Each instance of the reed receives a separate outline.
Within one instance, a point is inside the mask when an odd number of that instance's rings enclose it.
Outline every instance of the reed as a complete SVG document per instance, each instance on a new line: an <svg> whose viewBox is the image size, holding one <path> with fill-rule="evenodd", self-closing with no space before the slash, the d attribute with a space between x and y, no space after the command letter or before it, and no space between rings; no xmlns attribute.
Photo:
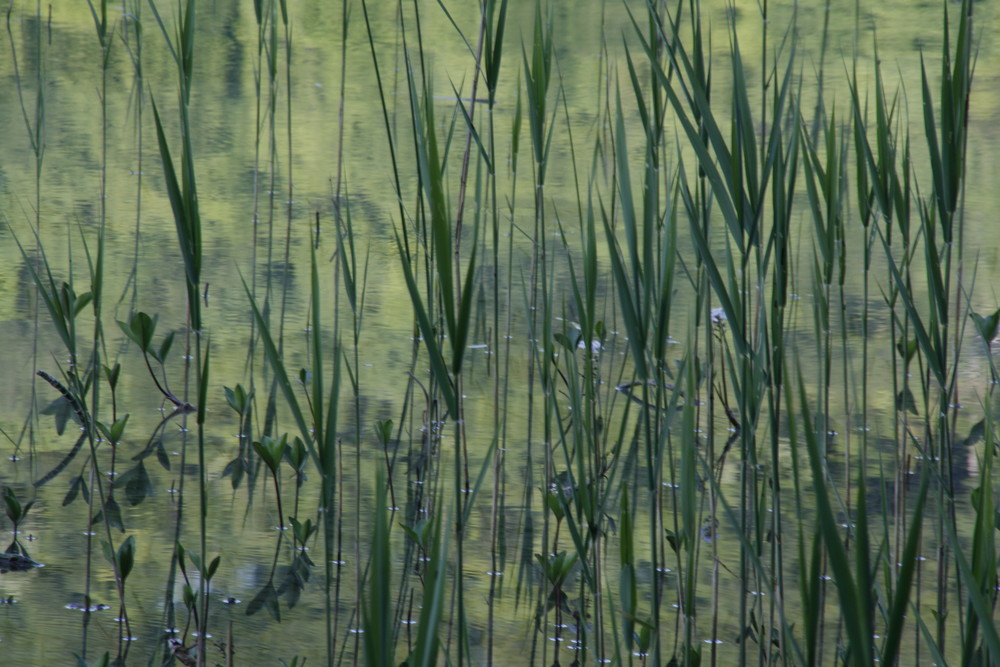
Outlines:
<svg viewBox="0 0 1000 667"><path fill-rule="evenodd" d="M191 111L194 70L196 23L196 2L189 0L177 6L172 37L155 4L150 4L156 24L160 28L175 66L178 86L178 118L181 137L179 165L175 163L157 103L152 102L159 153L163 167L166 192L173 213L178 247L183 261L186 294L187 324L185 339L185 358L192 362L185 365L185 394L189 389L189 382L193 379L196 402L196 453L198 468L198 516L199 554L208 554L208 500L205 449L205 433L206 405L209 382L210 352L203 339L201 275L203 260L202 224L199 204ZM199 665L205 662L210 600L209 576L201 576L198 580L196 603L187 605L190 613L196 613L196 654ZM180 507L175 531L179 536L182 524L184 495L182 485ZM169 593L166 606L168 622L172 617L173 596ZM178 536L178 567L183 571L183 554ZM185 445L181 465L185 464L188 449ZM171 584L174 571L171 565Z"/></svg>
<svg viewBox="0 0 1000 667"><path fill-rule="evenodd" d="M730 7L725 26L698 0L600 5L600 64L585 84L597 94L581 103L576 25L560 3L484 0L475 7L366 2L338 6L336 145L328 194L306 213L300 167L301 68L315 42L294 2L255 0L248 24L254 127L234 134L246 140L245 257L237 261L243 291L209 309L210 249L230 243L208 211L213 176L203 152L201 42L207 9L195 1L136 7L118 24L106 2L88 1L100 54L100 204L95 225L79 224L66 243L44 225L44 66L32 86L39 88L32 116L18 44L8 28L21 111L35 160L35 215L26 232L12 226L55 359L34 375L53 400L28 420L52 416L56 436L81 428L61 463L29 484L4 481L6 513L16 536L5 558L27 554L20 532L55 505L37 501L64 469L76 465L63 504L85 499L87 532L98 531L123 620L116 655L103 663L140 660L132 626L163 622L168 629L140 657L158 664L232 662L267 641L297 664L978 664L1000 661L994 617L996 582L996 368L991 349L1000 324L966 248L973 5L944 6L940 54L920 58L918 113L906 106L909 85L859 56L839 77L829 61L834 21L826 14L817 56L803 56L802 13L761 4L751 18ZM162 279L184 291L181 329L143 281L145 251L136 239L130 265L115 265L110 204L115 132L113 77L122 54L136 89L133 158L141 171L143 113L148 93L163 181L141 180L135 192L135 235L154 235L143 190L152 181L169 209L179 270ZM156 491L165 474L176 478L168 563L151 556L155 531L139 531L134 508L161 502ZM177 101L152 95L151 41L143 28L156 27L171 65ZM356 162L353 127L363 127L385 180L377 198ZM373 75L374 119L353 109L355 52ZM162 620L135 599L147 567L164 585ZM259 564L229 548L225 531L258 532ZM89 534L83 571L86 604L101 581ZM228 361L233 312L246 311L238 364ZM244 586L249 602L237 615L213 587ZM140 397L160 402L166 414L143 434ZM88 613L79 664L110 648L90 631ZM380 323L387 311L408 340L393 343ZM182 443L178 469L166 444L168 427ZM214 483L227 476L228 506Z"/></svg>

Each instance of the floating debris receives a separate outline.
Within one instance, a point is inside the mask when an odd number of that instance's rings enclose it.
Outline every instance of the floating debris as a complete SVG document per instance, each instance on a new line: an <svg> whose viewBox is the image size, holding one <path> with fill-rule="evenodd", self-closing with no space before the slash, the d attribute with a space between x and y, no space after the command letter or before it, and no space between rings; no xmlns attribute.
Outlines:
<svg viewBox="0 0 1000 667"><path fill-rule="evenodd" d="M167 642L172 657L183 665L188 666L193 666L197 664L197 660L194 654L195 646L185 646L183 641L177 638L170 638Z"/></svg>
<svg viewBox="0 0 1000 667"><path fill-rule="evenodd" d="M75 602L64 604L64 608L71 610L90 612L104 611L110 609L110 606L102 603L90 605L89 606L83 603Z"/></svg>
<svg viewBox="0 0 1000 667"><path fill-rule="evenodd" d="M718 528L718 521L713 517L706 519L703 526L701 527L700 532L701 539L706 543L710 544L714 542L716 537L716 532Z"/></svg>

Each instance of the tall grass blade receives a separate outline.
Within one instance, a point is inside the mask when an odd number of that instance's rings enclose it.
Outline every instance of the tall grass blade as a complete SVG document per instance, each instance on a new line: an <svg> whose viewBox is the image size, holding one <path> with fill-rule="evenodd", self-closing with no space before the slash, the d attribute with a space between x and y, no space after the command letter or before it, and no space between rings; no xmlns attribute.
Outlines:
<svg viewBox="0 0 1000 667"><path fill-rule="evenodd" d="M386 501L387 491L384 472L379 469L376 479L376 500L372 538L371 562L368 571L369 598L364 607L363 621L365 649L365 664L371 667L381 667L395 664L391 599L391 584L390 519Z"/></svg>

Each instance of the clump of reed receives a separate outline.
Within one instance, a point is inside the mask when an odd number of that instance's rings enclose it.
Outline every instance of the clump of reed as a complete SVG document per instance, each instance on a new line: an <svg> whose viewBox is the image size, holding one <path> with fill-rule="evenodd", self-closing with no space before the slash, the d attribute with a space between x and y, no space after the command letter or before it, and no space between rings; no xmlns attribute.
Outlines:
<svg viewBox="0 0 1000 667"><path fill-rule="evenodd" d="M972 3L945 9L938 76L921 61L921 135L876 63L870 90L856 65L846 75L843 107L806 93L794 24L778 36L761 4L760 62L750 65L737 25L711 33L696 0L623 7L628 32L620 49L601 43L604 63L589 127L572 118L553 3L535 2L517 53L507 0L484 0L469 25L442 5L447 24L467 52L463 82L443 89L423 27L429 9L398 3L398 52L383 51L368 1L360 1L391 185L394 258L412 311L405 369L388 413L370 419L371 377L364 363L372 242L353 208L344 151L345 68L340 69L339 149L331 208L336 241L320 242L321 212L308 213L305 233L293 204L293 6L258 0L252 256L243 278L249 332L243 376L213 380L204 250L194 108L197 2L184 0L170 21L149 5L177 72L177 106L151 99L164 190L173 215L186 295L182 391L170 389L168 360L175 334L157 335L158 317L133 282L130 312L116 318L124 339L113 338L104 322L104 227L82 239L88 291L46 255L40 220L31 228L37 248L21 250L68 364L40 375L60 396L46 409L60 430L73 419L83 431L58 474L85 444L89 455L65 499L86 498L88 525L101 526L122 609L138 543L115 493L134 506L153 495L146 457L171 468L158 434L169 420L196 420L180 460L196 459L195 501L179 488L162 621L185 628L157 643L159 662L208 663L206 635L221 622L211 590L229 565L209 519L228 510L210 505L209 404L217 393L236 416L240 442L221 475L278 520L272 558L245 611L284 624L304 596L322 596L322 646L311 653L328 664L494 664L509 660L511 623L529 638L529 663L744 664L984 663L1000 660L993 610L996 586L993 395L998 375L990 353L1000 315L972 310L975 281L963 248L965 161L973 65ZM108 481L130 432L117 403L123 365L107 354L122 344L137 351L152 389L173 407L127 470ZM300 339L285 334L294 313L288 283L272 273L276 255L309 263ZM974 336L989 363L980 388L960 387L959 361ZM106 4L91 5L105 68L112 47ZM973 391L983 394L982 419L969 424L957 406ZM976 488L968 493L956 472L970 450L977 458ZM278 182L288 183L284 230L276 224ZM342 3L341 55L347 53L352 3ZM130 50L139 80L138 14L131 15ZM712 34L728 40L727 61L712 61ZM29 508L8 491L8 514L16 524ZM394 84L386 74L392 58L403 67ZM877 319L886 322L888 336L873 335ZM320 543L322 566L309 554Z"/></svg>

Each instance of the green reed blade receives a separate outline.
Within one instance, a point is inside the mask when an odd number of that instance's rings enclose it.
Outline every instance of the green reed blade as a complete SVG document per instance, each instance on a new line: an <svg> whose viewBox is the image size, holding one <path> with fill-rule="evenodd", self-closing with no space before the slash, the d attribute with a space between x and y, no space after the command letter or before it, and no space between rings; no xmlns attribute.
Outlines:
<svg viewBox="0 0 1000 667"><path fill-rule="evenodd" d="M620 301L619 306L626 329L629 333L629 345L633 354L633 361L636 365L636 375L643 380L649 377L649 372L646 365L644 334L645 330L644 321L639 314L642 305L633 301L633 293L628 289L629 281L626 275L625 265L616 241L609 217L602 204L602 216L609 252L612 273Z"/></svg>
<svg viewBox="0 0 1000 667"><path fill-rule="evenodd" d="M92 0L86 0L90 10L101 46L106 49L108 36L107 5L107 0L100 0L100 9L98 15L98 10L94 5Z"/></svg>
<svg viewBox="0 0 1000 667"><path fill-rule="evenodd" d="M460 414L455 388L441 349L439 335L432 324L415 279L410 261L403 252L402 241L397 231L395 240L400 253L404 277L422 338L424 346L428 353L432 373L437 380L450 415L455 416Z"/></svg>
<svg viewBox="0 0 1000 667"><path fill-rule="evenodd" d="M798 387L800 411L812 477L818 518L818 528L823 537L829 564L833 571L846 629L849 640L848 654L851 664L868 665L874 655L871 609L867 602L868 594L860 591L851 570L849 558L841 537L839 526L834 515L827 488L820 448L810 415L811 409L806 398L804 382L799 368ZM858 512L864 512L863 508L858 508Z"/></svg>
<svg viewBox="0 0 1000 667"><path fill-rule="evenodd" d="M495 23L493 19L497 6L497 0L486 0L483 4L483 10L486 23L485 36L485 60L483 69L490 97L491 105L495 100L495 95L499 84L503 50L503 44L506 24L508 0L499 0L499 15Z"/></svg>
<svg viewBox="0 0 1000 667"><path fill-rule="evenodd" d="M452 91L457 101L456 106L460 110L468 131L472 139L479 151L480 156L490 173L494 173L494 166L490 158L489 153L482 141L470 115L461 97L459 90L452 84Z"/></svg>
<svg viewBox="0 0 1000 667"><path fill-rule="evenodd" d="M77 312L75 306L77 300L71 284L64 282L61 290L57 285L52 275L49 262L40 243L38 251L46 276L44 282L36 268L35 261L29 256L16 235L13 236L24 262L52 320L52 324L70 355L70 358L75 360L77 347L75 319Z"/></svg>
<svg viewBox="0 0 1000 667"><path fill-rule="evenodd" d="M971 50L971 23L969 19L972 11L970 0L963 0L960 11L960 18L953 69L950 48L950 35L947 5L944 10L940 112L941 137L939 142L933 99L924 63L921 57L921 75L925 136L929 153L934 185L934 196L942 226L945 243L951 243L953 238L953 227L952 220L957 207L964 173L966 142L968 103L973 67L973 58Z"/></svg>
<svg viewBox="0 0 1000 667"><path fill-rule="evenodd" d="M753 570L762 581L770 581L773 576L762 560L749 535L745 534L743 530L742 508L734 508L719 485L719 481L713 473L710 462L700 461L704 477L712 487L724 514L733 528L735 536L739 540L741 552L745 553ZM781 638L786 646L785 654L790 654L789 663L798 665L814 664L808 661L793 631L795 621L790 619L783 600L776 599L774 602L781 625ZM789 413L790 425L795 421L795 416Z"/></svg>
<svg viewBox="0 0 1000 667"><path fill-rule="evenodd" d="M522 44L522 53L528 100L528 112L532 142L536 164L543 165L547 162L549 139L546 137L547 97L551 73L552 58L554 53L552 22L551 15L543 19L540 1L536 1L532 45L530 59ZM540 181L544 181L544 167L538 177Z"/></svg>
<svg viewBox="0 0 1000 667"><path fill-rule="evenodd" d="M688 146L697 154L699 166L712 184L713 193L741 257L745 252L745 236L740 224L742 216L737 213L737 201L746 202L746 196L733 179L733 174L728 170L720 170L718 165L729 166L733 164L733 157L718 126L704 86L681 44L680 40L664 34L660 25L659 29L662 39L675 42L676 48L670 51L671 64L686 77L684 91L689 94L690 112L675 91L678 82L672 82L662 67L654 49L643 37L637 23L629 13L641 45L646 54L653 73L674 109L676 117L689 141Z"/></svg>
<svg viewBox="0 0 1000 667"><path fill-rule="evenodd" d="M1000 661L1000 641L992 610L992 595L988 596L983 593L981 572L977 573L966 557L958 537L955 526L951 522L947 522L946 527L958 573L965 584L971 617L976 619L981 630L984 646L987 650L986 663ZM973 664L974 657L968 644L963 654L963 664ZM995 562L992 566L992 579L996 578Z"/></svg>
<svg viewBox="0 0 1000 667"><path fill-rule="evenodd" d="M881 229L877 229L878 233L886 253L889 271L895 285L899 291L905 309L908 315L908 323L912 328L917 341L929 364L930 369L941 388L947 386L945 362L945 353L938 338L937 326L929 331L919 313L910 291L892 256L891 248Z"/></svg>
<svg viewBox="0 0 1000 667"><path fill-rule="evenodd" d="M371 667L383 667L395 664L394 657L394 646L393 609L391 603L391 587L390 519L386 501L387 489L383 470L379 469L376 475L374 525L372 531L371 560L368 570L367 583L369 590L369 596L363 608L363 619L365 654L365 664Z"/></svg>
<svg viewBox="0 0 1000 667"><path fill-rule="evenodd" d="M743 321L742 302L732 298L733 291L723 278L718 264L699 223L695 217L691 215L689 229L694 247L705 268L709 282L727 317L727 324L733 332L733 340L740 355L748 356L753 353L745 336ZM681 174L681 195L689 209L693 210L694 204L690 190L682 169ZM730 272L734 269L730 261L728 267Z"/></svg>
<svg viewBox="0 0 1000 667"><path fill-rule="evenodd" d="M465 280L462 287L456 321L456 329L451 342L452 356L451 371L456 377L461 373L464 356L467 350L467 343L470 330L470 322L477 298L475 287L475 281L477 274L477 267L476 260L478 249L479 223L477 219L473 232L471 245L472 249L468 261Z"/></svg>
<svg viewBox="0 0 1000 667"><path fill-rule="evenodd" d="M641 123L650 144L654 144L654 127L651 120L649 111L644 98L643 85L639 80L635 65L630 51L627 48L625 52L626 63L630 81L632 85L632 91L636 99L636 107L640 115ZM617 101L620 108L620 93L616 90Z"/></svg>
<svg viewBox="0 0 1000 667"><path fill-rule="evenodd" d="M922 525L925 517L924 508L929 488L930 476L925 470L921 477L921 483L916 505L914 508L907 536L907 540L901 558L901 565L897 574L895 593L887 614L888 622L883 645L881 662L885 664L896 664L901 646L907 608L910 607L910 598L912 594L913 581L919 564L918 557Z"/></svg>
<svg viewBox="0 0 1000 667"><path fill-rule="evenodd" d="M622 613L624 617L623 626L623 633L627 649L631 650L633 645L633 636L637 611L638 593L635 570L635 560L633 536L633 515L629 508L629 494L627 484L622 489L622 502L620 516L620 551L621 569L619 594L621 598Z"/></svg>
<svg viewBox="0 0 1000 667"><path fill-rule="evenodd" d="M157 137L167 193L172 208L179 245L185 268L189 301L192 317L192 327L196 330L201 330L199 289L200 283L201 253L200 220L197 204L197 196L194 190L193 157L187 149L182 153L183 188L178 180L173 161L155 100L152 101Z"/></svg>
<svg viewBox="0 0 1000 667"><path fill-rule="evenodd" d="M948 664L947 660L942 653L940 648L931 630L924 621L919 609L911 600L910 607L910 616L916 619L916 623L921 635L924 639L924 644L928 650L933 664L940 665Z"/></svg>
<svg viewBox="0 0 1000 667"><path fill-rule="evenodd" d="M998 515L994 499L993 478L996 439L992 415L986 415L985 436L986 445L980 462L979 485L970 495L971 504L976 514L970 552L972 560L970 570L974 580L969 582L970 589L974 588L986 601L995 594L997 587L997 553L995 537L998 526ZM991 644L990 630L995 637L996 629L992 619L981 616L976 603L970 598L966 618L965 636L963 650L963 664L974 664L977 660L977 635L981 632L994 662L998 656Z"/></svg>
<svg viewBox="0 0 1000 667"><path fill-rule="evenodd" d="M262 314L245 280L241 277L242 283L250 305L256 323L260 333L266 358L274 374L274 382L284 395L286 402L299 429L302 439L306 444L315 463L322 469L319 458L314 445L314 439L296 394L292 387L283 358L273 340L268 323Z"/></svg>
<svg viewBox="0 0 1000 667"><path fill-rule="evenodd" d="M446 603L445 590L448 568L448 544L450 535L450 531L442 531L442 513L438 511L432 519L432 549L430 553L430 566L425 572L422 589L423 595L416 639L413 650L407 662L413 665L437 665L437 656L440 646L438 633Z"/></svg>

